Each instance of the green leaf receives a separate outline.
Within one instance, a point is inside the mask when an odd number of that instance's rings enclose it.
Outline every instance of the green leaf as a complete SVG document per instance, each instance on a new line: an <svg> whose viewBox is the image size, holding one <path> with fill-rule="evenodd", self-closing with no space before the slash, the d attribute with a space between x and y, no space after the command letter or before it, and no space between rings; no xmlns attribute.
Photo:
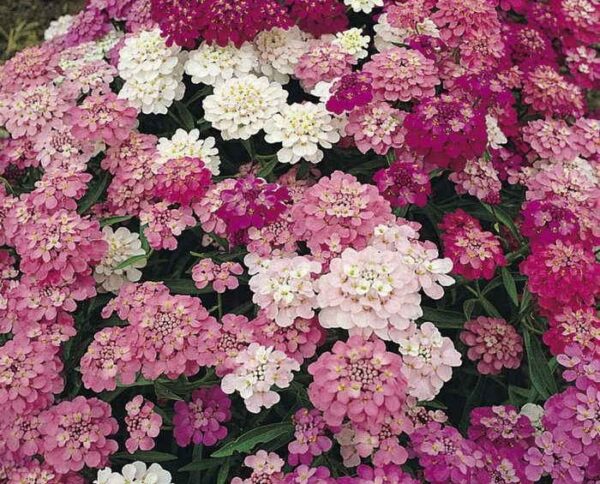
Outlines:
<svg viewBox="0 0 600 484"><path fill-rule="evenodd" d="M463 306L463 310L465 317L467 320L471 319L472 314L474 309L474 307L478 300L474 298L472 298L464 301Z"/></svg>
<svg viewBox="0 0 600 484"><path fill-rule="evenodd" d="M180 102L176 101L173 105L181 122L183 126L187 131L191 131L195 126L195 121L193 116L188 109L185 104Z"/></svg>
<svg viewBox="0 0 600 484"><path fill-rule="evenodd" d="M124 269L138 262L147 260L147 254L141 254L143 255L139 255L133 256L127 259L117 266L115 269L116 270Z"/></svg>
<svg viewBox="0 0 600 484"><path fill-rule="evenodd" d="M267 443L283 435L287 435L291 438L294 427L289 423L275 423L258 427L247 432L236 439L226 444L210 456L213 457L227 457L232 455L236 452L245 453L251 452L256 445L262 443Z"/></svg>
<svg viewBox="0 0 600 484"><path fill-rule="evenodd" d="M180 472L192 472L205 470L213 468L222 465L229 460L226 458L205 458L192 462L184 466L179 469Z"/></svg>
<svg viewBox="0 0 600 484"><path fill-rule="evenodd" d="M215 484L225 484L228 476L229 475L230 465L229 461L226 461L224 465L220 468L217 477L217 483Z"/></svg>
<svg viewBox="0 0 600 484"><path fill-rule="evenodd" d="M90 188L86 193L84 197L80 200L79 205L77 210L79 214L83 214L89 210L101 197L106 189L108 185L109 180L109 176L108 172L104 172L103 176L94 184Z"/></svg>
<svg viewBox="0 0 600 484"><path fill-rule="evenodd" d="M155 451L138 451L132 454L125 452L115 454L112 458L117 459L129 460L133 461L152 462L166 462L176 460L179 458L175 455L167 453Z"/></svg>
<svg viewBox="0 0 600 484"><path fill-rule="evenodd" d="M127 216L117 216L105 218L100 221L100 225L101 227L110 226L119 223L127 221L133 218L133 216L129 215L125 215Z"/></svg>
<svg viewBox="0 0 600 484"><path fill-rule="evenodd" d="M492 317L498 318L502 318L501 314L493 304L488 300L484 297L482 295L479 299L479 301L482 306L488 315Z"/></svg>
<svg viewBox="0 0 600 484"><path fill-rule="evenodd" d="M258 176L261 177L265 178L272 173L273 169L274 169L278 162L278 160L277 155L273 155L273 157L265 162L261 163L261 167L258 172Z"/></svg>
<svg viewBox="0 0 600 484"><path fill-rule="evenodd" d="M501 269L501 273L504 286L506 288L507 292L515 306L519 306L518 296L515 282L510 272L504 267Z"/></svg>
<svg viewBox="0 0 600 484"><path fill-rule="evenodd" d="M438 328L457 329L462 329L463 326L466 319L463 314L453 311L437 309L426 307L422 307L423 315L421 319L433 322Z"/></svg>
<svg viewBox="0 0 600 484"><path fill-rule="evenodd" d="M167 279L162 282L175 294L191 295L205 294L213 292L210 286L202 289L198 289L195 285L193 281L189 279Z"/></svg>
<svg viewBox="0 0 600 484"><path fill-rule="evenodd" d="M179 401L184 399L178 395L167 387L166 385L161 383L157 381L154 385L155 391L158 399L163 399Z"/></svg>
<svg viewBox="0 0 600 484"><path fill-rule="evenodd" d="M530 333L527 329L523 329L523 333L528 363L530 380L535 388L541 396L545 399L558 392L557 385L552 375L550 368L549 363L544 354L538 338Z"/></svg>

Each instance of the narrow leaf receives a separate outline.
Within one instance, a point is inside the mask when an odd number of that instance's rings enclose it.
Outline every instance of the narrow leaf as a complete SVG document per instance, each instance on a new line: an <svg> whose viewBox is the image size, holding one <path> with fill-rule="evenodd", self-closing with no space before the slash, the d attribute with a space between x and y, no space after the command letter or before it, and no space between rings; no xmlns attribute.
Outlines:
<svg viewBox="0 0 600 484"><path fill-rule="evenodd" d="M89 210L101 197L106 189L108 185L109 180L109 176L108 172L104 172L103 176L94 184L90 188L85 195L80 201L77 209L78 213L83 214Z"/></svg>
<svg viewBox="0 0 600 484"><path fill-rule="evenodd" d="M127 221L133 218L133 216L129 215L125 215L127 216L118 216L105 218L100 221L100 225L101 227L110 226L119 223Z"/></svg>
<svg viewBox="0 0 600 484"><path fill-rule="evenodd" d="M124 269L138 262L145 261L147 260L147 256L146 254L143 254L139 255L133 256L127 259L117 266L115 269L116 270Z"/></svg>
<svg viewBox="0 0 600 484"><path fill-rule="evenodd" d="M431 308L427 307L422 307L423 315L421 319L435 323L437 327L451 329L462 329L465 319L464 315L458 312Z"/></svg>
<svg viewBox="0 0 600 484"><path fill-rule="evenodd" d="M293 431L293 426L289 423L276 423L263 426L250 430L236 439L226 444L217 451L213 453L211 457L227 457L232 455L236 452L245 453L251 452L256 445L262 443L267 443L283 435L291 435Z"/></svg>
<svg viewBox="0 0 600 484"><path fill-rule="evenodd" d="M120 459L133 461L152 462L166 462L176 460L179 458L175 455L167 453L155 451L138 451L132 454L125 452L115 454L112 458L116 459Z"/></svg>
<svg viewBox="0 0 600 484"><path fill-rule="evenodd" d="M192 462L184 466L179 469L180 472L189 472L200 471L210 469L221 465L227 462L228 458L205 458Z"/></svg>
<svg viewBox="0 0 600 484"><path fill-rule="evenodd" d="M549 362L545 357L538 338L531 334L528 330L524 329L523 333L529 369L529 375L532 383L535 388L544 399L548 398L553 394L557 393L558 389L550 369Z"/></svg>
<svg viewBox="0 0 600 484"><path fill-rule="evenodd" d="M504 267L501 269L501 273L504 286L506 288L507 292L515 306L519 306L518 296L515 282L510 272Z"/></svg>

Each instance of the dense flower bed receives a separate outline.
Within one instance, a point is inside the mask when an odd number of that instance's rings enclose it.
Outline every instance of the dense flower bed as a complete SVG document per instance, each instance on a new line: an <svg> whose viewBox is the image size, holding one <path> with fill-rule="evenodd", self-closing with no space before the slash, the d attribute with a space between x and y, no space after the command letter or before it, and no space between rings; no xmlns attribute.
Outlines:
<svg viewBox="0 0 600 484"><path fill-rule="evenodd" d="M600 79L600 5L593 0L90 0L80 14L53 21L42 45L24 50L0 67L0 400L0 483L264 483L307 484L600 482L600 325L595 304L600 291L599 214L600 123L594 110Z"/></svg>

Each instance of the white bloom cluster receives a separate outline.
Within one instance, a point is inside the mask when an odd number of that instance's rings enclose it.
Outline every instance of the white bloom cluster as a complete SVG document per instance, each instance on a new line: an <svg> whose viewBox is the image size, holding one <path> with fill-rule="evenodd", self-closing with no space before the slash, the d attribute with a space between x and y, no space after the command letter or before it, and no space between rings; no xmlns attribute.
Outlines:
<svg viewBox="0 0 600 484"><path fill-rule="evenodd" d="M175 134L170 138L160 138L157 147L159 155L156 168L155 166L153 172L164 163L169 160L184 157L192 157L201 159L213 175L218 175L221 161L219 157L218 149L215 147L216 141L214 137L209 137L205 139L199 139L199 129L194 129L188 132L180 128L176 130Z"/></svg>
<svg viewBox="0 0 600 484"><path fill-rule="evenodd" d="M281 388L287 388L293 379L293 371L297 371L301 368L297 361L288 357L284 352L252 343L245 349L241 351L235 359L236 369L224 377L221 382L222 391L230 395L237 391L243 399L247 409L253 413L259 413L262 408L270 408L280 400L279 394L270 389L274 386Z"/></svg>
<svg viewBox="0 0 600 484"><path fill-rule="evenodd" d="M65 34L67 33L73 22L74 18L72 15L63 15L57 19L50 22L49 27L45 30L44 35L44 40L50 40Z"/></svg>
<svg viewBox="0 0 600 484"><path fill-rule="evenodd" d="M296 65L300 57L306 52L309 38L308 34L300 30L296 25L291 28L286 30L276 27L268 31L264 31L259 33L254 40L254 43L258 57L260 72L273 80L282 84L288 83Z"/></svg>
<svg viewBox="0 0 600 484"><path fill-rule="evenodd" d="M499 149L503 145L509 142L499 126L498 122L496 118L488 114L485 118L487 131L488 141L489 146L494 149Z"/></svg>
<svg viewBox="0 0 600 484"><path fill-rule="evenodd" d="M270 119L286 106L287 93L279 83L272 82L266 77L258 77L251 74L243 77L230 79L216 86L212 95L206 97L203 102L205 117L216 129L220 130L224 140L237 139L247 140L253 135L258 133Z"/></svg>
<svg viewBox="0 0 600 484"><path fill-rule="evenodd" d="M181 48L175 45L168 47L158 28L146 31L142 31L137 34L127 38L119 53L119 62L118 66L119 76L126 81L118 96L129 100L131 104L141 109L143 113L166 114L168 108L174 101L182 99L185 92L185 86L183 82L183 76L186 54L181 52Z"/></svg>
<svg viewBox="0 0 600 484"><path fill-rule="evenodd" d="M415 29L393 27L388 21L386 12L378 18L377 23L373 27L376 34L374 38L374 43L375 47L378 51L382 52L398 44L402 44L406 38L416 34L425 35L436 38L440 38L440 33L435 23L430 19L425 19L421 22L417 23Z"/></svg>
<svg viewBox="0 0 600 484"><path fill-rule="evenodd" d="M363 35L362 29L356 28L350 28L352 29L337 33L332 43L339 46L344 52L352 56L356 59L362 59L367 57L368 53L367 49L371 38L367 35Z"/></svg>
<svg viewBox="0 0 600 484"><path fill-rule="evenodd" d="M238 49L231 43L224 48L216 44L208 44L203 42L199 48L189 53L188 59L185 65L185 72L191 76L191 81L197 84L201 83L209 85L216 85L234 77L241 77L252 72L254 68L258 65L258 60L256 52L253 46L246 42Z"/></svg>
<svg viewBox="0 0 600 484"><path fill-rule="evenodd" d="M165 470L158 464L154 462L148 469L145 463L137 461L123 467L121 473L115 472L108 467L98 471L97 477L93 484L173 484L171 473Z"/></svg>
<svg viewBox="0 0 600 484"><path fill-rule="evenodd" d="M358 12L371 13L374 7L383 7L385 1L381 0L344 0L344 4L351 8L353 11Z"/></svg>
<svg viewBox="0 0 600 484"><path fill-rule="evenodd" d="M313 163L319 163L324 155L319 146L328 149L340 139L341 121L337 118L332 117L323 104L308 103L285 105L281 111L266 121L264 128L266 133L265 140L269 143L282 143L282 147L277 154L278 160L283 163L296 163L303 159Z"/></svg>
<svg viewBox="0 0 600 484"><path fill-rule="evenodd" d="M144 255L145 251L142 247L139 234L130 232L126 227L120 227L115 231L108 226L103 228L103 238L108 244L108 251L100 263L95 267L94 278L103 290L116 293L126 281L136 282L140 280L142 274L140 269L146 266L146 259L137 260L128 265L124 268L118 270L118 266L132 257Z"/></svg>

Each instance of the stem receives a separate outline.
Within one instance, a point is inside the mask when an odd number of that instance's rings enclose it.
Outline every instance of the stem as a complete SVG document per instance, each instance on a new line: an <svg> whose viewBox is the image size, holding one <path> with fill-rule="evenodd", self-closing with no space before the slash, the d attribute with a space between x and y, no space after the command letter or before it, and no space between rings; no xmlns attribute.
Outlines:
<svg viewBox="0 0 600 484"><path fill-rule="evenodd" d="M217 293L218 311L218 315L219 319L222 319L223 315L222 299L222 295L221 293Z"/></svg>

